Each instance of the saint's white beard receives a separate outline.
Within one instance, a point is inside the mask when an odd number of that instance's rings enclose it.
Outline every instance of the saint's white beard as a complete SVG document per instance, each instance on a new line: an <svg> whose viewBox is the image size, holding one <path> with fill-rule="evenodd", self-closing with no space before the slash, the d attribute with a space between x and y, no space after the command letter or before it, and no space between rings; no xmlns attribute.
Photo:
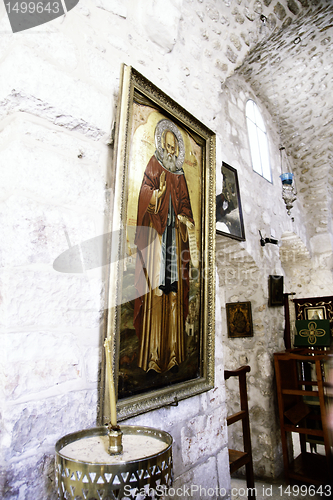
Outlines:
<svg viewBox="0 0 333 500"><path fill-rule="evenodd" d="M172 172L174 172L177 170L176 163L176 156L174 155L169 155L166 150L165 148L163 151L163 166L168 170Z"/></svg>

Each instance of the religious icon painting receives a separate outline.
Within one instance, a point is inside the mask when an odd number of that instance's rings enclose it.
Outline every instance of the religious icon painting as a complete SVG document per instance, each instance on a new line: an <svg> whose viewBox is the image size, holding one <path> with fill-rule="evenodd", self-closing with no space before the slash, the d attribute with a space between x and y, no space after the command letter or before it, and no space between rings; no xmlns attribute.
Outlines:
<svg viewBox="0 0 333 500"><path fill-rule="evenodd" d="M253 335L252 311L251 306L251 301L244 302L228 303L226 305L228 336L229 338L252 337Z"/></svg>
<svg viewBox="0 0 333 500"><path fill-rule="evenodd" d="M117 411L120 419L170 404L212 388L214 384L215 248L215 134L135 70L123 65L119 100L115 152L114 204L111 235L114 239L110 246L110 266L107 334L114 337L114 369L117 375L118 397ZM104 382L102 401L108 398ZM107 403L103 412L103 420L107 421Z"/></svg>
<svg viewBox="0 0 333 500"><path fill-rule="evenodd" d="M318 320L318 319L322 320L326 319L326 309L324 305L323 305L315 307L307 306L304 307L304 311L305 319L312 320Z"/></svg>

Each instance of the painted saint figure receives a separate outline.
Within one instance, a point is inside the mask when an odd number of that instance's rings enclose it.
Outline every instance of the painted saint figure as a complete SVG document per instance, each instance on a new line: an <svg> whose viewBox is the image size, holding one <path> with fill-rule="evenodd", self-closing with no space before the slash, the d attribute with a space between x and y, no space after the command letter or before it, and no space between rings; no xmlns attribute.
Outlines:
<svg viewBox="0 0 333 500"><path fill-rule="evenodd" d="M134 311L134 324L139 341L138 366L146 371L153 370L161 374L183 362L186 356L185 341L185 324L189 307L189 269L190 255L188 237L188 229L193 229L194 223L186 180L182 166L185 155L184 143L180 131L172 121L164 119L156 125L155 136L156 150L147 165L139 194L135 243L138 248L135 276L135 286L137 290ZM152 228L151 232L146 230Z"/></svg>

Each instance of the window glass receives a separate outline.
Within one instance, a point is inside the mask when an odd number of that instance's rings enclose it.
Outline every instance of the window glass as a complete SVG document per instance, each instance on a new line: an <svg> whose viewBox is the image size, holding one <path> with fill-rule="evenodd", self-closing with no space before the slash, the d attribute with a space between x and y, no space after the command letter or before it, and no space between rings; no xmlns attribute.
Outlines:
<svg viewBox="0 0 333 500"><path fill-rule="evenodd" d="M247 101L246 113L248 118L249 118L255 123L256 121L255 116L255 112L254 103L252 100L248 100L250 101Z"/></svg>
<svg viewBox="0 0 333 500"><path fill-rule="evenodd" d="M266 129L260 112L256 104L252 101L255 113L255 120L257 127L261 129L264 132L266 132Z"/></svg>
<svg viewBox="0 0 333 500"><path fill-rule="evenodd" d="M257 133L257 129L254 123L250 121L248 121L248 131L250 143L250 147L252 160L253 168L257 173L261 174L261 164L259 146Z"/></svg>
<svg viewBox="0 0 333 500"><path fill-rule="evenodd" d="M268 143L266 130L264 122L260 112L256 104L253 100L248 100L246 106L246 112L247 124L250 147L253 170L271 182L272 178L269 157Z"/></svg>

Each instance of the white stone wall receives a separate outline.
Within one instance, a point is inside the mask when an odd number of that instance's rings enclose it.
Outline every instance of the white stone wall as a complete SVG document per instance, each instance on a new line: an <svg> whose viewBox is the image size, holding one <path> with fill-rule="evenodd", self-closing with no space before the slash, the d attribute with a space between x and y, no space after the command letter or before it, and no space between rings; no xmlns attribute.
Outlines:
<svg viewBox="0 0 333 500"><path fill-rule="evenodd" d="M267 272L281 270L272 263L272 249L259 249L257 230L274 227L279 238L285 218L279 191L274 183L270 191L277 203L272 209L269 198L256 197L260 183L248 167L249 158L242 119L246 94L234 90L228 95L221 85L262 35L259 14L267 15L270 30L276 29L299 14L303 6L292 1L188 0L80 0L79 4L64 17L25 32L12 34L3 3L0 4L0 139L1 295L0 308L1 344L0 489L2 498L8 500L52 500L56 498L53 465L55 441L65 434L96 425L98 389L104 313L104 280L102 269L76 274L60 274L53 269L53 262L60 253L81 242L104 233L107 224L108 202L113 196L105 187L112 172L111 152L108 143L115 113L121 63L132 65L217 133L217 165L224 159L239 170L247 238L246 244L239 244L254 271L249 281L232 276L230 287L226 282L223 261L219 266L216 333L216 379L213 391L179 403L178 408L161 409L130 421L162 428L174 436L175 486L197 485L230 489L230 482L227 453L226 412L223 372L226 357L230 368L246 359L234 354L227 341L224 306L226 301L249 298L254 293L255 336L249 360L253 367L253 390L257 395L257 411L271 417L267 399L261 399L271 381L270 354L281 340L282 319L280 311L265 314ZM262 422L265 455L257 470L272 475L276 446L268 438L267 422ZM242 134L240 150L235 139ZM254 447L262 446L255 436ZM260 354L262 362L254 364Z"/></svg>
<svg viewBox="0 0 333 500"><path fill-rule="evenodd" d="M239 74L235 74L226 81L221 95L222 109L217 118L222 132L222 159L237 169L238 173L246 237L246 242L239 242L217 235L217 267L220 279L218 291L222 306L222 333L224 350L225 368L231 370L246 364L250 365L252 371L247 377L254 466L255 475L259 477L277 477L282 471L281 445L274 382L273 353L284 349L284 307L268 307L268 278L270 274L284 276L284 292L294 292L296 297L306 297L331 295L332 285L332 255L330 234L317 235L318 245L314 245L314 236L309 242L302 202L299 198L292 209L292 218L288 217L281 195L279 137L277 126L271 114ZM268 182L252 170L246 125L245 106L248 99L254 99L258 105L265 123L267 131L273 182ZM251 301L253 321L253 338L228 339L225 303L239 301ZM226 384L228 415L240 410L239 389L236 381L230 379ZM242 437L241 424L229 427L229 447L242 450ZM259 240L259 230L266 236L273 236L279 240L279 246L271 245L261 246ZM290 312L292 321L294 306L290 301Z"/></svg>
<svg viewBox="0 0 333 500"><path fill-rule="evenodd" d="M294 223L288 215L281 196L279 138L274 122L268 111L241 77L234 75L226 81L220 99L223 111L219 115L222 142L221 147L223 160L237 169L243 210L246 241L240 242L217 235L217 261L219 277L219 294L221 298L223 323L223 342L226 368L232 370L244 365L250 365L251 371L247 378L254 466L255 474L260 477L277 477L282 471L282 463L278 417L275 404L273 353L284 349L283 335L284 329L284 307L268 307L268 275L286 275L281 263L279 247L274 245L260 246L259 229L264 236L273 236L281 242L281 237L287 229L291 232L299 234L298 239L305 238L300 205L297 201L293 209ZM256 101L265 123L268 137L272 180L272 184L253 171L249 148L245 110L247 99L252 99ZM225 303L251 301L253 324L253 337L232 339L227 337L227 325ZM227 392L227 406L229 415L240 410L239 389L237 380L231 379L226 382ZM229 428L229 447L242 450L242 433L240 423Z"/></svg>

